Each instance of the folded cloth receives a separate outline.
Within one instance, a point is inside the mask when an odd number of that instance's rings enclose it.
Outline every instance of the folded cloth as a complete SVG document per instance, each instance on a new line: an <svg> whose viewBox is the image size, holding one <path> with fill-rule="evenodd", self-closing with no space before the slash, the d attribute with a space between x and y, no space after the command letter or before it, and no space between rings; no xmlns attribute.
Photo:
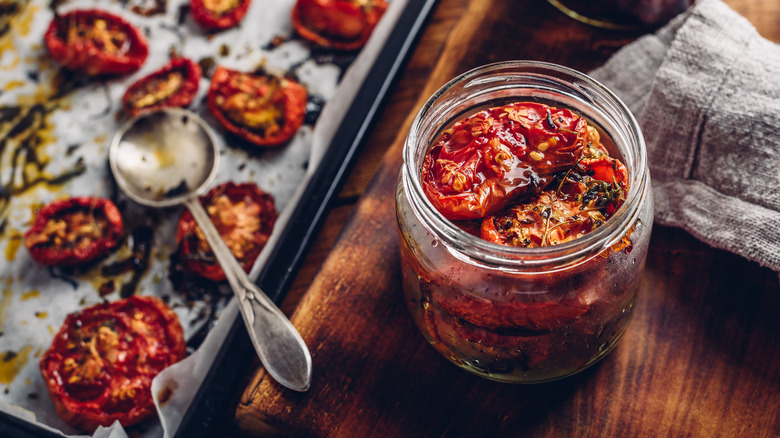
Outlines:
<svg viewBox="0 0 780 438"><path fill-rule="evenodd" d="M761 37L750 23L719 0L698 0L693 7L654 34L643 37L617 52L606 64L590 74L616 93L629 107L640 123L647 144L649 165L655 197L655 223L682 228L713 247L730 251L776 271L780 271L780 79L780 46Z"/></svg>

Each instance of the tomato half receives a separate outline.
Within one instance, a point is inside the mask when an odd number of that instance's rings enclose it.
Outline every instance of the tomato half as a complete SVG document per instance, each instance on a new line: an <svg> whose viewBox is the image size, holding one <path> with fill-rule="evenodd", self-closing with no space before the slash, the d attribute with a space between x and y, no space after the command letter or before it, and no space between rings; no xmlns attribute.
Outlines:
<svg viewBox="0 0 780 438"><path fill-rule="evenodd" d="M147 296L133 296L116 302L99 304L68 316L40 362L41 373L59 415L72 426L91 432L100 425L107 426L117 420L124 426L135 424L155 413L151 391L151 381L160 371L183 358L186 352L183 331L176 314L160 299Z"/></svg>
<svg viewBox="0 0 780 438"><path fill-rule="evenodd" d="M252 0L190 0L190 9L193 19L203 28L207 30L222 30L236 26L243 18L246 14Z"/></svg>
<svg viewBox="0 0 780 438"><path fill-rule="evenodd" d="M537 103L515 103L481 111L457 122L443 133L424 158L421 174L423 187L430 201L447 218L453 220L481 218L496 213L518 199L539 192L553 179L555 173L570 168L575 165L590 137L585 120L566 109L558 109Z"/></svg>
<svg viewBox="0 0 780 438"><path fill-rule="evenodd" d="M529 199L520 202L497 214L486 217L482 222L481 231L481 239L509 246L534 247L554 245L577 239L603 225L624 202L627 189L627 171L620 161L605 155L601 155L596 158L583 159L542 192Z"/></svg>
<svg viewBox="0 0 780 438"><path fill-rule="evenodd" d="M236 184L229 182L212 188L206 195L201 197L201 201L215 226L230 250L245 270L249 271L271 234L277 215L272 196L262 191L253 183ZM176 238L179 249L179 257L181 265L186 271L214 281L225 281L225 276L204 236L188 210L184 210L179 220Z"/></svg>
<svg viewBox="0 0 780 438"><path fill-rule="evenodd" d="M77 197L55 201L43 207L36 216L31 227L25 234L25 245L33 259L39 263L54 266L74 265L90 261L107 254L119 244L123 230L123 223L121 215L114 203L107 199L91 197Z"/></svg>
<svg viewBox="0 0 780 438"><path fill-rule="evenodd" d="M304 87L293 80L268 74L258 74L239 72L219 66L214 72L207 98L208 107L221 126L230 132L258 146L276 146L289 141L303 124L306 110L307 93Z"/></svg>
<svg viewBox="0 0 780 438"><path fill-rule="evenodd" d="M131 116L135 116L144 111L168 107L185 107L192 103L197 93L201 76L201 70L198 64L187 58L173 58L170 63L159 70L137 81L128 88L123 97L123 104L125 109Z"/></svg>
<svg viewBox="0 0 780 438"><path fill-rule="evenodd" d="M135 27L121 17L98 9L76 10L63 15L56 15L50 24L44 36L45 45L53 59L67 69L81 72L91 76L100 75L125 74L138 70L144 63L148 55L148 46L145 38Z"/></svg>
<svg viewBox="0 0 780 438"><path fill-rule="evenodd" d="M612 215L624 202L628 188L628 173L623 163L616 159L608 156L602 156L602 157L590 159L583 159L579 166L582 172L596 181L600 181L604 184L593 183L583 186L579 185L584 192L583 196L587 197L588 191L596 193L595 198L592 202L597 206L603 207L605 212L608 217Z"/></svg>
<svg viewBox="0 0 780 438"><path fill-rule="evenodd" d="M513 206L501 213L485 218L482 223L481 235L482 239L508 246L531 247L549 246L566 242L580 237L595 229L606 221L605 215L600 210L580 209L584 205L580 202L570 201L557 196L553 192L543 192L530 200Z"/></svg>
<svg viewBox="0 0 780 438"><path fill-rule="evenodd" d="M297 32L304 38L320 46L340 50L353 50L361 48L367 41L376 25L386 10L389 4L384 0L298 0L293 8L292 15L293 24Z"/></svg>

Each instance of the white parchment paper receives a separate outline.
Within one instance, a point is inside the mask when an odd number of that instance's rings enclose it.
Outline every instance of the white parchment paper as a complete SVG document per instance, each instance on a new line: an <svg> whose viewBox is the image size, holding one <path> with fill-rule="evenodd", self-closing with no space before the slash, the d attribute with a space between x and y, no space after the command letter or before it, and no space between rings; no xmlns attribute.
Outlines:
<svg viewBox="0 0 780 438"><path fill-rule="evenodd" d="M274 197L280 214L274 234L249 275L256 278L310 176L323 157L343 116L408 0L394 0L370 40L346 70L342 72L344 55L335 54L332 62L323 62L323 56L312 56L312 47L294 35L289 17L294 0L255 0L240 27L208 36L187 16L179 20L187 0L168 0L166 13L144 16L129 11L143 2L69 0L58 5L57 12L96 7L118 14L145 31L151 52L142 69L130 76L101 81L81 81L74 92L53 101L59 69L49 60L41 38L54 14L47 0L18 0L22 10L12 19L10 31L0 39L0 108L18 108L21 116L45 108L33 128L41 145L32 148L37 157L24 162L17 150L25 150L24 136L13 135L11 124L0 124L0 190L20 188L4 205L0 199L0 286L0 360L11 358L0 369L0 409L68 435L79 433L58 418L38 370L38 361L67 314L100 302L120 299L118 290L102 297L92 274L102 266L127 257L126 247L86 272L64 273L36 264L20 242L38 206L69 195L112 196L115 190L107 164L108 143L124 120L118 112L122 95L131 83L167 64L171 50L197 61L209 57L218 65L248 71L263 65L272 72L293 72L316 101L328 102L314 125L305 124L288 145L259 152L222 141L220 167L215 183L252 181ZM193 300L174 288L168 276L179 209L170 209L154 212L133 204L120 196L125 223L151 223L155 232L149 264L138 283L137 293L164 297L178 313L188 339L213 317L217 320L199 348L185 360L165 370L153 383L153 395L170 389L170 398L157 404L160 421L150 421L131 429L134 436L170 436L175 432L238 311L227 287L222 287L206 300ZM83 173L61 185L28 183L36 176L56 177L81 168ZM210 80L202 78L198 97L192 106L220 133L202 102ZM126 432L118 425L97 430L93 436L124 437ZM128 280L128 273L113 278L118 287Z"/></svg>

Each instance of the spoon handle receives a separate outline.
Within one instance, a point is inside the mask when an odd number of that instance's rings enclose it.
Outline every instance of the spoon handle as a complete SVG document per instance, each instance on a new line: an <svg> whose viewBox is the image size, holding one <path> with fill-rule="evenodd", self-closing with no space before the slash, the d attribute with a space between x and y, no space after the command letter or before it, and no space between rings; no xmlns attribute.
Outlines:
<svg viewBox="0 0 780 438"><path fill-rule="evenodd" d="M204 234L238 300L240 310L254 347L262 363L271 376L285 387L298 391L307 391L310 386L312 371L312 362L309 350L298 332L288 319L257 285L250 281L245 272L228 248L211 221L209 216L196 197L191 197L184 203L192 214L198 226Z"/></svg>

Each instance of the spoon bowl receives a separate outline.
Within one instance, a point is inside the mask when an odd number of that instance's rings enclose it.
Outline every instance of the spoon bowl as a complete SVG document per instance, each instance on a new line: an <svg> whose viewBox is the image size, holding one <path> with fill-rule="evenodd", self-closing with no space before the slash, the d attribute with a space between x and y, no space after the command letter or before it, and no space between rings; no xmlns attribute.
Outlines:
<svg viewBox="0 0 780 438"><path fill-rule="evenodd" d="M177 109L165 109L137 117L127 122L116 134L110 146L109 159L111 170L121 190L135 202L152 207L165 207L182 204L187 198L203 191L215 178L219 164L218 139L203 119L187 110Z"/></svg>

